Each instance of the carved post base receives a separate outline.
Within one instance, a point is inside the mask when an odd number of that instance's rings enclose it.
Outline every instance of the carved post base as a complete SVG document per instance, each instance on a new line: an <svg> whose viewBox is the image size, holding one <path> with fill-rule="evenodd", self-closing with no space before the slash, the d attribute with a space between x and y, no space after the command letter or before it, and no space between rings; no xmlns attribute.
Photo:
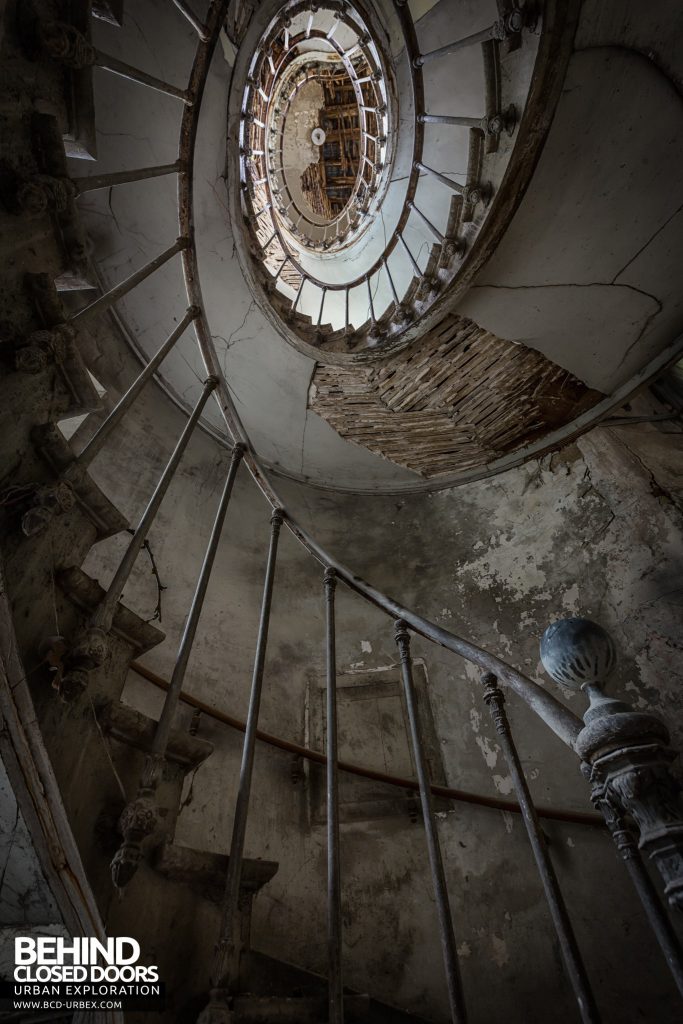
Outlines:
<svg viewBox="0 0 683 1024"><path fill-rule="evenodd" d="M639 846L654 862L664 881L664 891L671 905L683 910L683 804L680 787L668 769L676 754L668 748L669 734L664 724L652 715L635 712L622 702L605 699L600 693L591 693L591 706L585 716L586 725L577 739L577 751L590 767L590 782L601 803L608 802L621 814L631 816L639 831Z"/></svg>
<svg viewBox="0 0 683 1024"><path fill-rule="evenodd" d="M234 1017L230 1009L228 999L228 995L226 989L212 989L210 995L210 1000L205 1008L200 1014L197 1020L197 1024L233 1024Z"/></svg>
<svg viewBox="0 0 683 1024"><path fill-rule="evenodd" d="M55 517L71 510L75 506L76 500L72 489L66 481L58 481L55 485L40 488L34 492L31 505L23 514L21 518L21 529L26 537L32 537L42 532Z"/></svg>
<svg viewBox="0 0 683 1024"><path fill-rule="evenodd" d="M111 870L112 880L117 889L123 889L132 879L136 873L142 857L142 842L159 828L159 816L156 804L154 787L140 787L137 798L125 807L119 820L119 827L124 839L111 862Z"/></svg>
<svg viewBox="0 0 683 1024"><path fill-rule="evenodd" d="M63 660L63 670L56 680L55 685L62 700L72 702L82 695L88 687L89 673L103 664L109 650L109 639L105 630L95 626L91 626L84 630L76 642L71 645Z"/></svg>

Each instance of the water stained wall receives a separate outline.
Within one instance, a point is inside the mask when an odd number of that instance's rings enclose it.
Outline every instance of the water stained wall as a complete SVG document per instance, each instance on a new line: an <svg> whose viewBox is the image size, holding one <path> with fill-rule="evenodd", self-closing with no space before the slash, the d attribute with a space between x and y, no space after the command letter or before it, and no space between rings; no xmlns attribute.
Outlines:
<svg viewBox="0 0 683 1024"><path fill-rule="evenodd" d="M611 629L622 655L616 688L635 704L664 714L681 744L680 625L681 524L670 443L662 457L656 427L601 429L550 459L462 489L402 497L336 495L281 482L288 504L336 556L405 604L503 657L546 685L538 661L538 640L547 623L564 614L586 614ZM575 1013L519 816L472 805L440 804L439 821L463 973L475 1022L495 1021L506 992L506 1020L535 1022L575 1020ZM397 790L395 810L356 815L341 826L346 981L350 986L439 1022L446 1019L446 999L423 830L406 794ZM257 899L254 926L255 948L325 974L325 837L313 797L322 771L259 743L246 854L279 861L279 872ZM676 1020L673 990L626 877L606 836L585 826L543 822L600 1003L664 1022ZM245 473L236 486L185 687L208 704L239 717L246 714L270 511ZM324 683L322 571L283 530L276 580L261 719L262 729L299 743L314 745L311 706ZM188 598L200 564L227 461L226 454L198 435L149 538L163 583L162 624L168 639L143 659L146 665L169 678ZM509 798L512 786L481 694L477 672L453 656L416 639L413 650L424 674L439 756L448 786ZM229 844L241 746L241 735L203 715L199 732L216 750L188 782L175 841L224 853ZM134 515L161 467L168 437L181 425L175 412L159 394L133 415L95 472L106 491L115 491L124 510ZM575 757L513 696L507 704L533 795L539 804L587 811L589 797ZM338 665L346 683L370 686L398 679L392 622L340 586L338 593ZM124 598L145 617L153 613L158 591L142 558ZM156 716L162 695L131 673L124 699ZM120 537L93 548L85 567L101 579L108 578ZM638 452L636 437L644 451L659 451L659 477L669 470L664 485ZM382 764L374 749L351 751L360 764ZM582 699L566 692L560 696L580 715ZM397 728L398 714L379 737ZM129 467L136 452L135 487ZM178 716L189 725L189 708Z"/></svg>

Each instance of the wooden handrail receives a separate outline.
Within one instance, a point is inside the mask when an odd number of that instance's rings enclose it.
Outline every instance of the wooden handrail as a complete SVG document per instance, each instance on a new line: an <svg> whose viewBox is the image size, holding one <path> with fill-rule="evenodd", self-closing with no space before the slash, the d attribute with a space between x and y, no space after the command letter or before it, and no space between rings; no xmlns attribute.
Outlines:
<svg viewBox="0 0 683 1024"><path fill-rule="evenodd" d="M468 803L515 813L522 813L518 803L454 788L432 784L431 788L433 795L463 803ZM367 767L339 760L338 765L339 770L367 779L384 783L392 786L418 792L417 780L392 775ZM255 732L257 739L269 745L323 766L327 763L323 753L271 734L259 729ZM604 821L601 815L589 812L572 811L550 807L536 807L538 815L546 819L596 827L604 827ZM242 732L246 731L246 723L242 720L217 709L184 691L180 696L181 701L205 714L216 721ZM129 668L164 692L170 687L168 681L137 661L132 661Z"/></svg>

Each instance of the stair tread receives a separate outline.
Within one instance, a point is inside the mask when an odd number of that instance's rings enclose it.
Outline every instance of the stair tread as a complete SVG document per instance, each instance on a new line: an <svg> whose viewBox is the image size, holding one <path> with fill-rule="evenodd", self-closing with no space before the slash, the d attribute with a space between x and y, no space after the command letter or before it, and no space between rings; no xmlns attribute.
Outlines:
<svg viewBox="0 0 683 1024"><path fill-rule="evenodd" d="M120 741L146 752L150 749L158 722L136 709L119 701L106 704L98 713L98 719L105 733ZM189 770L196 767L209 757L213 750L213 744L179 729L171 729L167 750L168 759L177 763Z"/></svg>
<svg viewBox="0 0 683 1024"><path fill-rule="evenodd" d="M167 878L200 888L203 894L208 898L219 902L223 894L229 859L229 855L187 847L172 843L166 843L157 848L153 856L152 867ZM241 888L243 892L255 894L274 877L279 867L278 862L249 858L244 858L242 864Z"/></svg>
<svg viewBox="0 0 683 1024"><path fill-rule="evenodd" d="M236 998L246 998L246 990L264 988L263 980L267 978L274 1007L279 999L290 1000L303 1008L305 999L323 1006L323 1010L311 1019L317 1024L324 1024L327 1019L327 996L328 986L326 977L251 948L243 954L241 972L244 995ZM345 988L344 1000L347 1020L352 1024L430 1024L426 1018L383 1002L368 995L359 994ZM245 1012L244 1024L265 1024L266 1018L247 1017ZM291 992L300 992L300 996L291 996ZM261 996L256 998L267 999Z"/></svg>
<svg viewBox="0 0 683 1024"><path fill-rule="evenodd" d="M131 645L135 657L139 657L164 640L166 636L163 632L144 620L129 608L118 602L116 606L112 628L112 632ZM91 613L102 601L105 591L98 581L89 576L84 570L77 566L72 566L60 571L57 575L57 581L60 587L76 606L86 613Z"/></svg>

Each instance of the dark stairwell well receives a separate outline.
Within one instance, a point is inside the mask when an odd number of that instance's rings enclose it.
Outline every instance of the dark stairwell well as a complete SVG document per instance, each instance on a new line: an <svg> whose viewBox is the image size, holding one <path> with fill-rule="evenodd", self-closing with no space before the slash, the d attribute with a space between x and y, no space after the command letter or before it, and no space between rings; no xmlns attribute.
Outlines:
<svg viewBox="0 0 683 1024"><path fill-rule="evenodd" d="M511 2L203 0L6 0L2 9L0 205L2 391L1 876L2 979L13 979L16 937L132 936L165 985L165 1004L29 1010L2 1004L8 1020L387 1022L679 1021L683 989L681 745L681 229L681 15L675 3Z"/></svg>

